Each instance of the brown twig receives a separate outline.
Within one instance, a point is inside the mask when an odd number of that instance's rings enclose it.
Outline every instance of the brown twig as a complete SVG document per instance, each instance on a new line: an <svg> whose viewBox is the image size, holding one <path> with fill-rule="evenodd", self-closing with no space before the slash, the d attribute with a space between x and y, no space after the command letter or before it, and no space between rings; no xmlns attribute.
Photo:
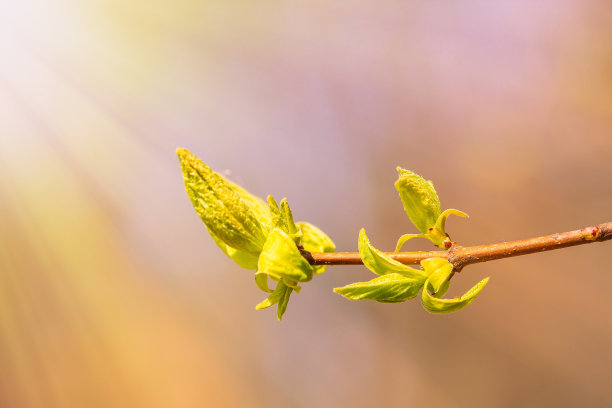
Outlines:
<svg viewBox="0 0 612 408"><path fill-rule="evenodd" d="M441 251L402 252L398 253L388 252L384 254L404 264L418 264L425 259L435 257L448 259L453 265L456 272L469 264L546 251L595 242L600 242L612 239L612 222L605 223L577 230L533 238L487 245L463 247L454 243L449 250ZM303 250L304 257L313 265L358 265L363 263L358 252L311 253Z"/></svg>

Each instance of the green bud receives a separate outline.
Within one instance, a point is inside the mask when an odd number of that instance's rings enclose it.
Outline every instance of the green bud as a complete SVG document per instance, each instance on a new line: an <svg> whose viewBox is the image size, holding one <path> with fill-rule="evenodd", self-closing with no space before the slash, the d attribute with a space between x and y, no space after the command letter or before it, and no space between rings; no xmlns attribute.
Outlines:
<svg viewBox="0 0 612 408"><path fill-rule="evenodd" d="M427 233L428 229L434 225L441 212L439 199L432 182L426 180L417 174L408 170L398 167L399 179L396 181L395 186L399 194L406 212L413 224L423 233Z"/></svg>
<svg viewBox="0 0 612 408"><path fill-rule="evenodd" d="M271 228L271 214L268 205L260 198L250 193L242 187L221 175L218 175L228 183L234 192L236 192L249 208L264 228L267 234Z"/></svg>
<svg viewBox="0 0 612 408"><path fill-rule="evenodd" d="M448 209L441 213L440 206L440 202L432 182L424 179L415 173L398 167L399 177L395 184L395 186L399 193L405 210L413 224L423 233L421 234L404 234L398 241L396 247L396 252L399 252L404 243L410 239L417 237L426 238L442 249L449 249L451 242L445 230L445 220L452 214L467 218L467 214L455 209Z"/></svg>
<svg viewBox="0 0 612 408"><path fill-rule="evenodd" d="M197 213L213 236L216 242L220 241L230 248L256 256L260 253L266 238L267 227L259 220L265 217L259 205L251 206L236 192L230 183L185 149L176 149L182 169L185 187L188 195ZM258 210L253 210L253 206L259 208Z"/></svg>

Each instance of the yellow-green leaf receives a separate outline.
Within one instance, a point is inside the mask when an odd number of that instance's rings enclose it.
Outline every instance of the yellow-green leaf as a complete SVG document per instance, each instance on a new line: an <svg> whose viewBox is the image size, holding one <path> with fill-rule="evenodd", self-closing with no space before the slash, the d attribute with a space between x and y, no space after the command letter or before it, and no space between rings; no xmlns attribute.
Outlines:
<svg viewBox="0 0 612 408"><path fill-rule="evenodd" d="M277 317L279 321L281 321L283 315L286 311L291 293L294 289L288 286L282 295L279 301L277 309Z"/></svg>
<svg viewBox="0 0 612 408"><path fill-rule="evenodd" d="M402 302L415 297L425 281L425 277L407 277L398 273L388 273L367 282L356 282L340 288L335 288L334 291L349 299L354 300L370 299L382 302Z"/></svg>
<svg viewBox="0 0 612 408"><path fill-rule="evenodd" d="M437 297L443 296L448 289L450 282L450 277L454 266L447 260L443 258L430 258L425 260L421 261L421 265L428 277L429 284L433 294Z"/></svg>
<svg viewBox="0 0 612 408"><path fill-rule="evenodd" d="M434 228L436 228L443 232L444 234L445 230L445 223L447 218L451 215L455 215L464 218L469 218L469 215L459 210L453 209L448 209L444 211L443 211L436 221Z"/></svg>
<svg viewBox="0 0 612 408"><path fill-rule="evenodd" d="M274 290L265 300L256 305L255 310L259 310L270 307L279 302L284 295L285 291L289 289L283 282L279 282Z"/></svg>
<svg viewBox="0 0 612 408"><path fill-rule="evenodd" d="M380 275L392 273L398 273L404 276L415 279L426 278L425 272L420 270L409 267L391 258L373 247L370 243L364 229L360 229L358 246L360 255L365 266L373 272Z"/></svg>
<svg viewBox="0 0 612 408"><path fill-rule="evenodd" d="M269 276L278 280L284 278L298 282L304 282L312 279L313 270L309 263L303 258L294 241L284 231L279 228L274 228L270 233L264 245L258 261L258 272L268 274Z"/></svg>
<svg viewBox="0 0 612 408"><path fill-rule="evenodd" d="M334 252L335 248L335 245L331 239L321 230L317 227L307 222L297 222L296 225L302 234L301 238L301 242L304 249L310 252ZM326 265L313 266L314 273L319 274L324 272L326 268Z"/></svg>
<svg viewBox="0 0 612 408"><path fill-rule="evenodd" d="M286 198L283 198L281 201L280 208L281 218L286 226L288 235L293 236L299 236L300 232L294 222L293 215Z"/></svg>
<svg viewBox="0 0 612 408"><path fill-rule="evenodd" d="M296 224L302 233L302 245L307 251L314 252L334 252L335 248L335 245L331 239L320 229L314 225L307 222L297 222Z"/></svg>
<svg viewBox="0 0 612 408"><path fill-rule="evenodd" d="M271 217L271 228L278 228L286 230L286 225L282 221L281 215L279 207L277 203L272 195L268 195L267 198L268 207Z"/></svg>
<svg viewBox="0 0 612 408"><path fill-rule="evenodd" d="M442 299L430 294L431 285L430 285L429 280L426 282L422 292L422 303L425 309L432 313L448 313L456 311L466 306L476 299L478 295L487 283L489 279L488 277L481 281L464 294L463 296L451 299Z"/></svg>
<svg viewBox="0 0 612 408"><path fill-rule="evenodd" d="M426 234L423 236L431 241L439 247L443 249L447 249L451 246L451 241L448 236L445 230L445 223L447 218L451 215L456 215L465 218L470 217L465 213L455 209L447 209L439 216L435 223L433 227L429 228Z"/></svg>
<svg viewBox="0 0 612 408"><path fill-rule="evenodd" d="M426 233L430 227L433 227L441 212L439 199L432 182L426 180L417 174L408 170L398 167L399 179L396 181L395 186L399 194L406 212L412 222L422 233Z"/></svg>
<svg viewBox="0 0 612 408"><path fill-rule="evenodd" d="M294 289L288 286L281 280L277 285L273 292L263 301L256 305L256 310L260 310L275 305L273 304L278 304L277 309L277 317L280 322L285 311L286 311L290 296Z"/></svg>
<svg viewBox="0 0 612 408"><path fill-rule="evenodd" d="M244 268L253 270L257 268L258 260L258 256L242 251L236 249L231 247L224 242L219 238L207 227L206 227L214 241L221 250L229 257L233 260L240 266Z"/></svg>
<svg viewBox="0 0 612 408"><path fill-rule="evenodd" d="M413 238L425 238L427 234L404 234L399 238L397 243L396 246L395 252L399 252L404 244L404 243Z"/></svg>
<svg viewBox="0 0 612 408"><path fill-rule="evenodd" d="M294 221L292 213L286 198L282 198L280 208L273 196L269 195L267 199L271 216L271 220L272 228L279 228L285 232L293 239L296 244L299 244L301 236L301 232L297 227Z"/></svg>
<svg viewBox="0 0 612 408"><path fill-rule="evenodd" d="M269 275L260 272L256 272L255 275L255 281L257 286L263 291L269 293L274 292L269 288L268 284L268 281Z"/></svg>

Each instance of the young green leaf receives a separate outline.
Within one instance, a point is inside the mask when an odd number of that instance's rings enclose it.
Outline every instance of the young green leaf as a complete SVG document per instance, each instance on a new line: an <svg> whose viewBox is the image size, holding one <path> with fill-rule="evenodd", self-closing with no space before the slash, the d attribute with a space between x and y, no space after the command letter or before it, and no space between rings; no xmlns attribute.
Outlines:
<svg viewBox="0 0 612 408"><path fill-rule="evenodd" d="M281 280L277 285L270 295L263 301L256 305L255 309L258 310L264 309L277 304L284 295L284 293L288 288Z"/></svg>
<svg viewBox="0 0 612 408"><path fill-rule="evenodd" d="M188 195L196 211L207 227L216 237L230 247L257 256L261 250L266 239L266 228L259 220L255 213L225 179L213 171L200 160L185 149L176 149L182 169L185 187Z"/></svg>
<svg viewBox="0 0 612 408"><path fill-rule="evenodd" d="M461 211L454 209L447 209L439 216L434 226L430 228L424 236L435 244L439 247L443 249L448 249L452 242L445 231L445 223L447 218L451 215L456 215L461 217L468 218L469 216L465 213Z"/></svg>
<svg viewBox="0 0 612 408"><path fill-rule="evenodd" d="M294 222L293 215L286 198L281 199L280 209L281 217L283 221L287 228L286 232L290 235L299 235L299 231L297 227Z"/></svg>
<svg viewBox="0 0 612 408"><path fill-rule="evenodd" d="M490 278L487 277L481 281L464 294L463 296L451 299L439 299L438 294L434 295L430 293L430 290L433 294L434 289L429 280L429 278L425 284L422 293L422 303L425 309L432 313L448 313L456 311L468 305L475 299L486 284Z"/></svg>
<svg viewBox="0 0 612 408"><path fill-rule="evenodd" d="M358 245L360 255L365 266L373 272L380 275L392 273L397 273L409 278L417 279L426 278L425 272L407 266L391 258L373 247L370 243L364 229L360 230Z"/></svg>
<svg viewBox="0 0 612 408"><path fill-rule="evenodd" d="M299 244L301 236L301 232L294 223L292 212L286 199L281 200L281 205L279 206L273 197L270 194L267 198L271 218L272 228L278 228L282 230L292 238L296 244Z"/></svg>
<svg viewBox="0 0 612 408"><path fill-rule="evenodd" d="M280 299L279 302L277 309L277 317L279 321L281 321L283 315L286 311L291 293L294 289L291 287L287 287Z"/></svg>
<svg viewBox="0 0 612 408"><path fill-rule="evenodd" d="M297 222L296 225L302 234L301 241L302 245L306 251L313 252L334 252L335 248L335 245L331 239L321 230L317 227L307 222ZM325 272L326 266L324 265L313 266L314 273L319 274Z"/></svg>
<svg viewBox="0 0 612 408"><path fill-rule="evenodd" d="M395 252L399 252L404 244L404 243L413 238L425 238L428 236L425 234L404 234L399 238L397 243L396 246Z"/></svg>
<svg viewBox="0 0 612 408"><path fill-rule="evenodd" d="M349 299L354 300L370 299L382 302L402 302L415 297L425 282L426 277L407 277L398 273L388 273L367 282L356 282L340 288L335 288L334 291Z"/></svg>
<svg viewBox="0 0 612 408"><path fill-rule="evenodd" d="M259 272L255 272L255 282L259 289L263 291L264 292L271 293L274 291L269 288L268 284L268 280L269 276L267 274Z"/></svg>
<svg viewBox="0 0 612 408"><path fill-rule="evenodd" d="M231 247L224 242L219 238L207 227L206 227L214 241L221 250L229 257L233 260L240 266L247 269L256 270L258 261L258 256L242 251L236 249Z"/></svg>
<svg viewBox="0 0 612 408"><path fill-rule="evenodd" d="M268 195L267 198L268 207L271 217L271 228L279 228L284 230L287 228L282 221L279 207L277 203L272 195Z"/></svg>
<svg viewBox="0 0 612 408"><path fill-rule="evenodd" d="M454 215L465 218L469 218L468 214L465 213L459 210L453 209L447 209L439 216L435 223L434 228L440 230L444 235L445 233L445 224L446 220L450 215Z"/></svg>
<svg viewBox="0 0 612 408"><path fill-rule="evenodd" d="M399 179L396 181L395 186L399 194L406 212L413 224L423 233L427 232L429 228L433 227L441 212L439 199L432 182L426 180L415 173L405 169L398 167Z"/></svg>
<svg viewBox="0 0 612 408"><path fill-rule="evenodd" d="M454 266L447 260L443 258L430 258L421 261L421 265L428 277L428 281L433 293L436 297L440 297L444 295L448 289L450 282L450 277Z"/></svg>
<svg viewBox="0 0 612 408"><path fill-rule="evenodd" d="M303 258L294 241L283 231L279 228L274 228L270 233L264 245L258 261L258 273L264 273L276 280L285 279L289 282L293 281L298 282L310 281L312 278L313 270L309 263Z"/></svg>
<svg viewBox="0 0 612 408"><path fill-rule="evenodd" d="M302 232L302 244L307 251L314 252L334 252L335 248L335 244L333 242L321 229L310 223L301 221L303 222L297 222L296 225Z"/></svg>
<svg viewBox="0 0 612 408"><path fill-rule="evenodd" d="M290 296L294 289L292 287L288 286L282 281L280 281L270 295L263 301L256 305L255 309L258 310L264 309L274 305L274 304L278 304L277 309L277 316L279 321L281 321L283 315L286 311Z"/></svg>
<svg viewBox="0 0 612 408"><path fill-rule="evenodd" d="M435 225L429 229L425 237L438 246L443 249L448 249L452 243L446 232L446 220L449 215L455 215L459 217L467 218L470 216L462 211L456 210L452 208L443 211L438 218Z"/></svg>

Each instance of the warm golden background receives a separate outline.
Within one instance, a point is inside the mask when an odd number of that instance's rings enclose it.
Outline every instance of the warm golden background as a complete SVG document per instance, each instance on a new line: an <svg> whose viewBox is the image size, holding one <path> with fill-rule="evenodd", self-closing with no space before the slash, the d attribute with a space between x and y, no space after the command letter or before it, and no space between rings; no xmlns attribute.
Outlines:
<svg viewBox="0 0 612 408"><path fill-rule="evenodd" d="M612 3L606 0L492 1L289 0L277 1L183 0L1 0L0 5L0 407L58 407L428 407L611 406L612 354L611 243L596 244L469 267L453 281L456 295L489 274L492 279L477 301L462 312L445 316L428 315L417 301L394 305L346 301L330 288L373 277L364 267L334 267L293 297L283 323L277 322L274 310L255 312L254 305L265 297L255 286L251 272L238 268L217 249L187 200L174 150L181 145L260 196L288 197L297 219L319 224L336 242L339 250L355 250L359 228L365 227L375 247L390 250L401 233L413 232L393 186L397 164L434 179L444 206L468 211L470 220L450 219L452 237L464 245L515 239L578 228L612 219ZM407 249L431 248L427 242L410 241Z"/></svg>

